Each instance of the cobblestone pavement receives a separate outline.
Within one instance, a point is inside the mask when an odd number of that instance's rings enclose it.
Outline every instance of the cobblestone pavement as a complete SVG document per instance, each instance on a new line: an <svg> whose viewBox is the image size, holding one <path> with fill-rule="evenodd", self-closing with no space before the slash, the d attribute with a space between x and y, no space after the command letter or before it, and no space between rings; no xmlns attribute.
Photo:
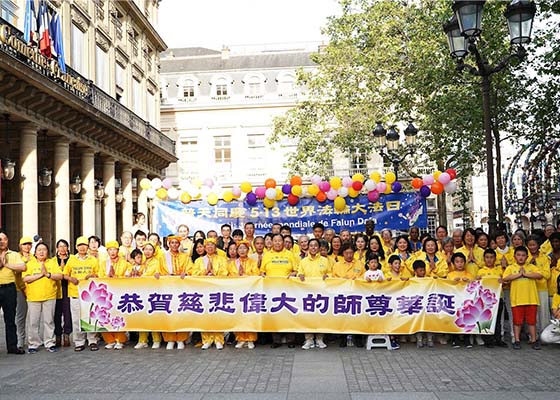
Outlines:
<svg viewBox="0 0 560 400"><path fill-rule="evenodd" d="M42 350L38 354L17 356L5 354L4 337L0 341L0 399L134 399L303 399L307 400L352 399L492 399L560 399L560 347L545 346L542 351L534 351L526 345L520 352L507 349L487 349L483 347L453 349L448 346L417 350L414 344L405 344L398 352L381 349L339 348L333 344L325 350L307 350L282 348L272 349L268 346L259 346L254 350L237 350L230 346L221 351L213 349L205 351L189 346L183 351L154 350L150 349L134 350L129 346L123 350L106 350L102 348L97 352L75 353L70 347L53 354Z"/></svg>

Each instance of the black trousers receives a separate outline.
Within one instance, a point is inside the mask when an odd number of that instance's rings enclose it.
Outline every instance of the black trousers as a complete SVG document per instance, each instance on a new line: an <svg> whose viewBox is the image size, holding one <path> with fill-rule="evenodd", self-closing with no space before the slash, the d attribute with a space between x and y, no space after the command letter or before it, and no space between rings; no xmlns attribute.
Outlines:
<svg viewBox="0 0 560 400"><path fill-rule="evenodd" d="M55 331L54 329L55 336L60 336L63 334L69 335L72 331L72 323L70 303L70 299L68 296L68 281L62 280L62 298L56 300L54 319L55 327ZM64 320L64 325L62 321L62 320Z"/></svg>
<svg viewBox="0 0 560 400"><path fill-rule="evenodd" d="M0 308L3 310L5 327L6 343L8 351L12 351L17 349L17 339L15 319L16 312L17 296L16 286L14 282L9 284L4 284L0 285Z"/></svg>

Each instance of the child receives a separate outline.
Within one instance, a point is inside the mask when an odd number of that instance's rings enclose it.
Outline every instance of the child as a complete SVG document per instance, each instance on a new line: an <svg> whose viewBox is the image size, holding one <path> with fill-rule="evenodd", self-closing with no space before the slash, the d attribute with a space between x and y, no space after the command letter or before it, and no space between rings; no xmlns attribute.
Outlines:
<svg viewBox="0 0 560 400"><path fill-rule="evenodd" d="M512 309L514 332L514 340L513 348L517 350L521 349L520 340L520 333L523 322L527 322L530 339L533 349L537 350L541 349L539 341L536 334L536 324L537 308L539 304L539 299L536 281L542 278L542 274L537 266L527 263L528 251L525 247L519 245L514 252L515 264L508 266L503 274L503 278L504 282L511 282L510 297Z"/></svg>
<svg viewBox="0 0 560 400"><path fill-rule="evenodd" d="M463 253L455 252L451 258L451 260L453 267L453 271L448 273L447 279L452 280L456 282L464 282L468 283L475 278L465 269L467 260L465 255ZM453 335L452 346L454 348L460 348L460 339L461 335ZM463 335L464 344L466 348L473 348L470 340L470 335Z"/></svg>
<svg viewBox="0 0 560 400"><path fill-rule="evenodd" d="M479 280L487 278L497 278L501 283L502 279L502 268L496 266L496 251L488 247L484 252L484 260L485 266L479 270L476 279ZM501 321L504 304L503 294L499 301L499 305L494 336L483 336L483 340L486 347L491 348L495 346L503 347L507 347L507 345L502 339L502 327Z"/></svg>
<svg viewBox="0 0 560 400"><path fill-rule="evenodd" d="M384 279L389 281L393 279L397 280L398 279L403 280L408 280L410 276L406 268L401 268L401 260L399 256L394 254L389 257L388 263L389 265L389 270Z"/></svg>
<svg viewBox="0 0 560 400"><path fill-rule="evenodd" d="M417 344L417 348L422 348L425 346L424 343L425 341L428 348L434 348L433 337L433 333L429 332L418 332L416 334ZM415 260L412 265L414 270L415 278L419 278L422 279L426 277L426 263L422 260Z"/></svg>
<svg viewBox="0 0 560 400"><path fill-rule="evenodd" d="M129 258L130 257L132 265L130 269L125 276L129 277L139 277L143 274L144 270L144 266L142 262L144 256L140 249L135 249L131 251Z"/></svg>
<svg viewBox="0 0 560 400"><path fill-rule="evenodd" d="M537 266L540 272L543 277L536 281L540 304L538 308L537 321L537 332L540 333L547 325L550 319L550 313L548 293L548 281L551 275L550 257L540 251L539 238L533 235L527 238L527 247L529 251L528 259L528 263Z"/></svg>
<svg viewBox="0 0 560 400"><path fill-rule="evenodd" d="M378 256L374 254L370 254L367 261L367 266L368 270L364 274L364 279L369 282L376 281L380 282L384 280L384 276L383 272L379 268L379 260Z"/></svg>

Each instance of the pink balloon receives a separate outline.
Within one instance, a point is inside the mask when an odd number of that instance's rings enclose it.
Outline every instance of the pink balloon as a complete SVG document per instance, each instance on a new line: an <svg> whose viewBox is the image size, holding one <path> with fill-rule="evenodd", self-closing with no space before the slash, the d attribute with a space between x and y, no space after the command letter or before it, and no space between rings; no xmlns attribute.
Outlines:
<svg viewBox="0 0 560 400"><path fill-rule="evenodd" d="M162 182L162 187L166 189L170 189L172 186L172 180L169 178L164 178Z"/></svg>
<svg viewBox="0 0 560 400"><path fill-rule="evenodd" d="M327 193L331 188L329 182L323 181L319 184L320 191Z"/></svg>
<svg viewBox="0 0 560 400"><path fill-rule="evenodd" d="M373 190L369 192L368 193L368 199L370 202L374 202L378 200L380 196L378 191L377 190Z"/></svg>
<svg viewBox="0 0 560 400"><path fill-rule="evenodd" d="M347 188L352 186L353 181L352 180L350 177L344 177L342 180L342 182L343 186Z"/></svg>
<svg viewBox="0 0 560 400"><path fill-rule="evenodd" d="M319 185L320 184L322 180L320 176L317 175L313 175L311 178L311 183L317 185Z"/></svg>
<svg viewBox="0 0 560 400"><path fill-rule="evenodd" d="M214 184L214 181L210 178L206 178L203 183L203 185L209 187L207 188L212 188Z"/></svg>
<svg viewBox="0 0 560 400"><path fill-rule="evenodd" d="M428 186L434 183L434 177L431 175L424 175L422 179L423 183Z"/></svg>
<svg viewBox="0 0 560 400"><path fill-rule="evenodd" d="M255 192L256 197L260 199L264 199L266 192L266 188L262 187L260 187L256 189Z"/></svg>
<svg viewBox="0 0 560 400"><path fill-rule="evenodd" d="M241 195L242 191L241 190L239 187L235 186L232 189L232 194L236 197L242 196Z"/></svg>
<svg viewBox="0 0 560 400"><path fill-rule="evenodd" d="M326 192L327 197L329 200L334 201L338 195L338 192L334 189L331 188L330 190Z"/></svg>
<svg viewBox="0 0 560 400"><path fill-rule="evenodd" d="M386 191L387 187L386 183L382 182L379 182L376 187L377 191L381 193Z"/></svg>
<svg viewBox="0 0 560 400"><path fill-rule="evenodd" d="M451 181L451 177L450 176L447 172L444 172L439 175L438 180L441 184L445 185L449 183Z"/></svg>

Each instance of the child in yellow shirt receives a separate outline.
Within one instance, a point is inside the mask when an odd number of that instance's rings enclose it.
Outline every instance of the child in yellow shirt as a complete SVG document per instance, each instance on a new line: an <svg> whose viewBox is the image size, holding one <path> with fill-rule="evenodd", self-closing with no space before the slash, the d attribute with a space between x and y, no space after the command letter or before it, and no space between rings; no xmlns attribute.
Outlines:
<svg viewBox="0 0 560 400"><path fill-rule="evenodd" d="M429 348L434 348L433 338L434 334L431 332L416 332L417 348L419 349L425 346ZM413 262L414 277L418 279L422 279L427 278L427 270L425 261L418 259ZM437 278L437 274L432 277ZM432 239L434 242L436 241Z"/></svg>

